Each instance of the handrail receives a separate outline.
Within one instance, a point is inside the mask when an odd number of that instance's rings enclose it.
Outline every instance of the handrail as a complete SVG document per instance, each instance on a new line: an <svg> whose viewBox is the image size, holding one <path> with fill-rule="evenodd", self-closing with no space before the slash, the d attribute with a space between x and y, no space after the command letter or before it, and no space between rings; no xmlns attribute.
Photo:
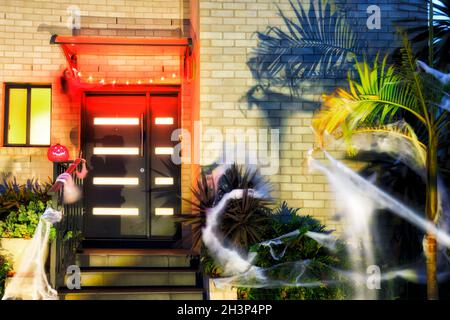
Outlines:
<svg viewBox="0 0 450 320"><path fill-rule="evenodd" d="M51 193L53 204L63 213L61 221L55 224L56 233L56 237L51 246L50 273L51 284L56 289L65 286L64 278L66 273L67 267L75 263L75 253L79 246L82 239L84 208L82 201L69 204L64 204L58 191L63 191L64 182L54 183L48 192ZM56 181L58 176L65 173L69 174L73 174L78 166L86 160L80 158L73 161L63 162L54 162L54 180ZM83 180L75 174L73 181L81 190L83 186Z"/></svg>
<svg viewBox="0 0 450 320"><path fill-rule="evenodd" d="M77 166L85 160L81 158L78 158L74 160L65 171L64 173L72 174L77 167L79 167ZM49 188L48 194L53 194L59 191L63 185L63 182L59 181L55 181L55 182L50 189Z"/></svg>

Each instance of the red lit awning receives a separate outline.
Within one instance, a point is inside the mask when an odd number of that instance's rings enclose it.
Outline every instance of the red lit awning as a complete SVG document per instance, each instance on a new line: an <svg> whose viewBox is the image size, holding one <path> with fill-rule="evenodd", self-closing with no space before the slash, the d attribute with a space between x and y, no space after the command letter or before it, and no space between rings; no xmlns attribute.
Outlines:
<svg viewBox="0 0 450 320"><path fill-rule="evenodd" d="M192 43L191 38L136 38L114 37L84 36L64 36L52 35L50 42L52 44L59 44L66 51L72 54L97 54L120 55L164 55L168 54L177 55L184 55L187 49L191 49Z"/></svg>
<svg viewBox="0 0 450 320"><path fill-rule="evenodd" d="M141 38L119 37L83 36L65 36L53 35L50 40L50 43L60 45L64 53L69 66L67 70L70 74L71 78L80 81L81 75L83 68L79 65L82 57L91 55L100 57L113 56L177 56L180 61L184 61L182 69L187 67L190 69L190 58L192 54L192 42L190 38ZM168 73L175 78L181 76L180 72L187 73L179 68ZM106 80L103 74L98 76L99 79L94 79L94 81L101 81L103 84ZM157 78L162 79L168 79L168 75L162 74ZM110 81L116 82L117 74L111 76ZM96 60L100 63L105 59L101 58ZM157 57L155 61L159 61Z"/></svg>

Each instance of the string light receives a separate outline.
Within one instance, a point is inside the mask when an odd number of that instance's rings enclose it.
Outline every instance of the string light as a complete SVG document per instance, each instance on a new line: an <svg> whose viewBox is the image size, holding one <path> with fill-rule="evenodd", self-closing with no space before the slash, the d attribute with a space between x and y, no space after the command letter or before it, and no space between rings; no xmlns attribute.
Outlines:
<svg viewBox="0 0 450 320"><path fill-rule="evenodd" d="M140 85L141 84L141 80L139 80L136 82Z"/></svg>
<svg viewBox="0 0 450 320"><path fill-rule="evenodd" d="M92 81L93 79L91 75L88 77L88 81Z"/></svg>
<svg viewBox="0 0 450 320"><path fill-rule="evenodd" d="M116 80L113 80L112 83L114 86L116 84Z"/></svg>
<svg viewBox="0 0 450 320"><path fill-rule="evenodd" d="M153 83L153 79L151 79L150 78L149 83Z"/></svg>
<svg viewBox="0 0 450 320"><path fill-rule="evenodd" d="M160 79L162 80L160 81L162 81L166 80L165 79L164 75L163 77L162 75Z"/></svg>
<svg viewBox="0 0 450 320"><path fill-rule="evenodd" d="M127 85L129 85L129 81L127 79L126 84Z"/></svg>
<svg viewBox="0 0 450 320"><path fill-rule="evenodd" d="M176 76L176 74L174 73L172 73L172 78L175 78Z"/></svg>
<svg viewBox="0 0 450 320"><path fill-rule="evenodd" d="M105 84L105 80L102 78L100 81L100 82L103 86Z"/></svg>

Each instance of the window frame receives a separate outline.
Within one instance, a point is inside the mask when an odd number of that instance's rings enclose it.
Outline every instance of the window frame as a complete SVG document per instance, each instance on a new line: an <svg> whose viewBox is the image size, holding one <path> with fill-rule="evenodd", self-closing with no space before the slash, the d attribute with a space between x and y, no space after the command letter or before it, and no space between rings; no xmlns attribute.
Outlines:
<svg viewBox="0 0 450 320"><path fill-rule="evenodd" d="M4 83L4 111L3 113L4 117L3 126L4 124L3 137L3 147L33 147L37 148L44 147L48 147L52 144L50 140L48 144L30 144L31 116L31 89L36 88L46 88L50 89L50 132L51 134L52 122L52 101L53 103L52 94L52 84L19 83ZM27 96L26 113L27 117L26 122L26 141L24 144L8 143L9 116L10 114L10 106L9 102L10 98L10 89L27 89Z"/></svg>

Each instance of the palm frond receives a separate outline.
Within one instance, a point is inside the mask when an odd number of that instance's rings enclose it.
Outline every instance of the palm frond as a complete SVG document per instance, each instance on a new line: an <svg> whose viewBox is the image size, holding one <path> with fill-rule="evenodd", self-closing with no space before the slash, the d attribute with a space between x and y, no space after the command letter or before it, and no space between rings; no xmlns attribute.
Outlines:
<svg viewBox="0 0 450 320"><path fill-rule="evenodd" d="M322 145L326 133L349 139L355 129L368 125L373 126L381 126L399 120L399 110L407 111L416 117L420 122L425 123L426 121L410 83L396 73L393 66L387 66L387 55L380 64L376 58L372 66L365 61L360 64L357 60L355 65L356 73L356 80L351 79L350 74L348 80L349 86L348 90L340 88L330 95L324 95L322 108L313 120L313 127Z"/></svg>
<svg viewBox="0 0 450 320"><path fill-rule="evenodd" d="M423 177L426 160L427 148L424 143L419 140L413 128L402 120L391 124L374 127L367 126L358 128L352 131L352 150L355 149L361 152L374 152L387 154L398 161L402 162Z"/></svg>

